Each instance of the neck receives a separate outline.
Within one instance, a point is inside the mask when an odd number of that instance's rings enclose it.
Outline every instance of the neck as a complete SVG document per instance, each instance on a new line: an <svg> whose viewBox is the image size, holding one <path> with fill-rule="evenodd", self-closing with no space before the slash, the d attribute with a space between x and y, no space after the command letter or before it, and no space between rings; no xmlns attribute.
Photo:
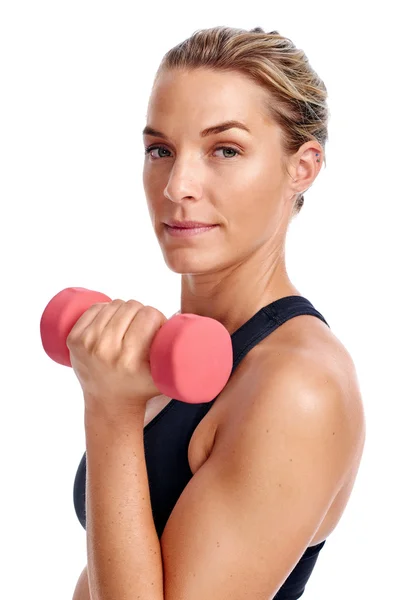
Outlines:
<svg viewBox="0 0 400 600"><path fill-rule="evenodd" d="M191 313L216 319L223 324L230 334L234 332L263 307L280 298L291 295L302 295L290 282L286 269L284 257L284 251L279 256L266 258L255 253L238 264L233 265L212 273L192 274L183 274L181 281L181 313Z"/></svg>

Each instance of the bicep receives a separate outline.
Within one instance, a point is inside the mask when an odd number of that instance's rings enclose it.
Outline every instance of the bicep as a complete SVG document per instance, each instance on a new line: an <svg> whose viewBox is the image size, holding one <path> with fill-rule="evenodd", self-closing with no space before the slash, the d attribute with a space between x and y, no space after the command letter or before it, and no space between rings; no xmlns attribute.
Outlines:
<svg viewBox="0 0 400 600"><path fill-rule="evenodd" d="M161 539L164 570L165 600L198 600L209 597L219 600L237 600L247 597L257 599L272 598L283 584L309 545L341 485L348 463L348 430L339 389L333 385L322 389L302 388L300 384L269 390L269 399L248 398L247 402L253 406L246 416L236 420L236 427L226 428L217 438L210 457L189 482L171 513Z"/></svg>

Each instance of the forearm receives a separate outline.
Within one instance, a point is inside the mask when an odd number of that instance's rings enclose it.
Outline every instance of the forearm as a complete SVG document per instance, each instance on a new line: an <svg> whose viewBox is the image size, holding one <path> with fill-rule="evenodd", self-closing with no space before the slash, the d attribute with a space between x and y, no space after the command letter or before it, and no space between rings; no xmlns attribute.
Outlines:
<svg viewBox="0 0 400 600"><path fill-rule="evenodd" d="M88 572L91 600L133 600L139 598L143 600L164 600L162 558L160 546L152 515L143 439L143 417L137 416L127 421L112 424L103 418L85 413L87 481L86 486L86 517Z"/></svg>

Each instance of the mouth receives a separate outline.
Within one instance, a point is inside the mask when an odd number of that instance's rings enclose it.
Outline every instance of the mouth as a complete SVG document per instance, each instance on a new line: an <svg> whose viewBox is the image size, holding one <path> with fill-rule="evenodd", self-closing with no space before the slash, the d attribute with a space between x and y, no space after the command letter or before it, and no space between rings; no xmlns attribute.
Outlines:
<svg viewBox="0 0 400 600"><path fill-rule="evenodd" d="M184 220L180 221L172 219L167 222L165 222L165 224L171 227L178 228L187 228L206 227L214 225L215 224L209 223L186 220Z"/></svg>
<svg viewBox="0 0 400 600"><path fill-rule="evenodd" d="M218 227L218 225L212 225L198 224L194 226L187 226L187 224L183 227L171 226L165 223L165 227L168 234L174 237L190 237L204 233L208 232Z"/></svg>

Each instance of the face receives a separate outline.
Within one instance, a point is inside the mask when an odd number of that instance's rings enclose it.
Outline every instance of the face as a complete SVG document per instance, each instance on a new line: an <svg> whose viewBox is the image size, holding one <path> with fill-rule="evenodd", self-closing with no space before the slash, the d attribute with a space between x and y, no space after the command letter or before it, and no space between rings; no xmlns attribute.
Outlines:
<svg viewBox="0 0 400 600"><path fill-rule="evenodd" d="M208 273L237 264L256 251L268 255L282 239L287 228L293 204L294 191L288 172L284 169L280 128L266 117L264 105L266 97L263 89L238 72L226 73L203 69L188 71L168 71L161 74L154 85L148 106L147 126L159 133L144 133L144 145L148 150L144 158L143 183L151 220L165 260L171 270L181 273ZM219 225L204 233L189 237L174 237L168 231L165 224L170 219L195 221ZM206 129L233 120L242 123L247 130L235 127L218 132L201 133Z"/></svg>

